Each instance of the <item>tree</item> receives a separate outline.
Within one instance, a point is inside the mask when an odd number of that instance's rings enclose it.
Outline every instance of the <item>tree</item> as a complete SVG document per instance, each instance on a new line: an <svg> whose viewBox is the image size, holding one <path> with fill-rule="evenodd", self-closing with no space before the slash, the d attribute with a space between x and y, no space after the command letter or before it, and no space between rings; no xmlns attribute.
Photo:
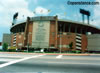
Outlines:
<svg viewBox="0 0 100 73"><path fill-rule="evenodd" d="M69 45L69 49L72 50L73 48L73 43L72 41Z"/></svg>
<svg viewBox="0 0 100 73"><path fill-rule="evenodd" d="M3 45L3 50L6 51L7 51L8 47L8 45L9 44L5 43Z"/></svg>

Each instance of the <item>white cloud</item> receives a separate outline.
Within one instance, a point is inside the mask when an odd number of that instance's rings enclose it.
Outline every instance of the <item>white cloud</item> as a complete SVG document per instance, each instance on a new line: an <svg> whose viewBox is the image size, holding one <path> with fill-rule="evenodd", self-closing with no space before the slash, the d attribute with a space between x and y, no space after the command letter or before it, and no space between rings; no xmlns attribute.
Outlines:
<svg viewBox="0 0 100 73"><path fill-rule="evenodd" d="M36 8L35 11L36 14L44 15L48 15L49 11L48 13L48 9L44 8L40 6Z"/></svg>
<svg viewBox="0 0 100 73"><path fill-rule="evenodd" d="M13 18L13 16L17 11L19 14L18 19L23 19L23 14L25 19L27 16L34 16L34 15L28 8L28 2L24 0L1 0L0 3L0 20L2 20L0 24L0 27L6 27L10 26ZM3 24L3 25L2 26L2 24Z"/></svg>

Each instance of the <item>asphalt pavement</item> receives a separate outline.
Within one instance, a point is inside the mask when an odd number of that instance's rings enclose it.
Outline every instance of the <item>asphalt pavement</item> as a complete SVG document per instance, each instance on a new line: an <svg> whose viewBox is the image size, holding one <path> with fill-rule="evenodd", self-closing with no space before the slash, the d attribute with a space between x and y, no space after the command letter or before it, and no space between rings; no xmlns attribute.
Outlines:
<svg viewBox="0 0 100 73"><path fill-rule="evenodd" d="M6 53L2 54L0 52L0 73L22 73L20 72L25 73L49 73L47 72L56 73L100 73L100 55L96 55L78 56L64 55L60 54L56 55L40 54L23 54L19 53L15 54Z"/></svg>

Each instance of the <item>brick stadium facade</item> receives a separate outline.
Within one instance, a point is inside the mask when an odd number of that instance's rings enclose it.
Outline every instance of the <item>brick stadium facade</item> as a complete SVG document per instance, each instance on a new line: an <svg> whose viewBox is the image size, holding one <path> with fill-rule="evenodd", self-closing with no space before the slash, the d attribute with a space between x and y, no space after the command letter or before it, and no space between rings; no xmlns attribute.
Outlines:
<svg viewBox="0 0 100 73"><path fill-rule="evenodd" d="M58 49L58 51L62 51L63 52L68 51L70 50L69 48L69 44L72 43L73 43L72 49L71 50L80 50L83 52L87 51L87 44L88 46L87 41L88 43L87 38L87 34L88 32L92 34L100 34L100 29L97 28L93 26L90 26L90 25L77 22L76 22L65 20L58 19L58 17L56 16L52 17L54 16L41 16L39 17L35 17L29 18L28 16L27 21L25 21L20 23L16 23L16 24L12 26L10 30L12 34L11 44L12 46L16 46L17 48L26 47L33 48L37 48L54 49Z"/></svg>

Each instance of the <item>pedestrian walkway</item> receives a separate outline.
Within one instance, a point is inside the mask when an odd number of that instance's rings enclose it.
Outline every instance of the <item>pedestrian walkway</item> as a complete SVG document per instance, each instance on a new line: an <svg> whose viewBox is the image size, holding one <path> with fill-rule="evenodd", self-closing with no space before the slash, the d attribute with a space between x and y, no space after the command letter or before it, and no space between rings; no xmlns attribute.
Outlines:
<svg viewBox="0 0 100 73"><path fill-rule="evenodd" d="M41 56L45 56L43 55L33 55L35 56L25 57L23 59L23 55L21 59L21 55L19 59L18 56L4 56L0 57L0 68L10 65L16 63L26 60L33 58L40 57ZM16 57L17 57L17 58L16 59Z"/></svg>

